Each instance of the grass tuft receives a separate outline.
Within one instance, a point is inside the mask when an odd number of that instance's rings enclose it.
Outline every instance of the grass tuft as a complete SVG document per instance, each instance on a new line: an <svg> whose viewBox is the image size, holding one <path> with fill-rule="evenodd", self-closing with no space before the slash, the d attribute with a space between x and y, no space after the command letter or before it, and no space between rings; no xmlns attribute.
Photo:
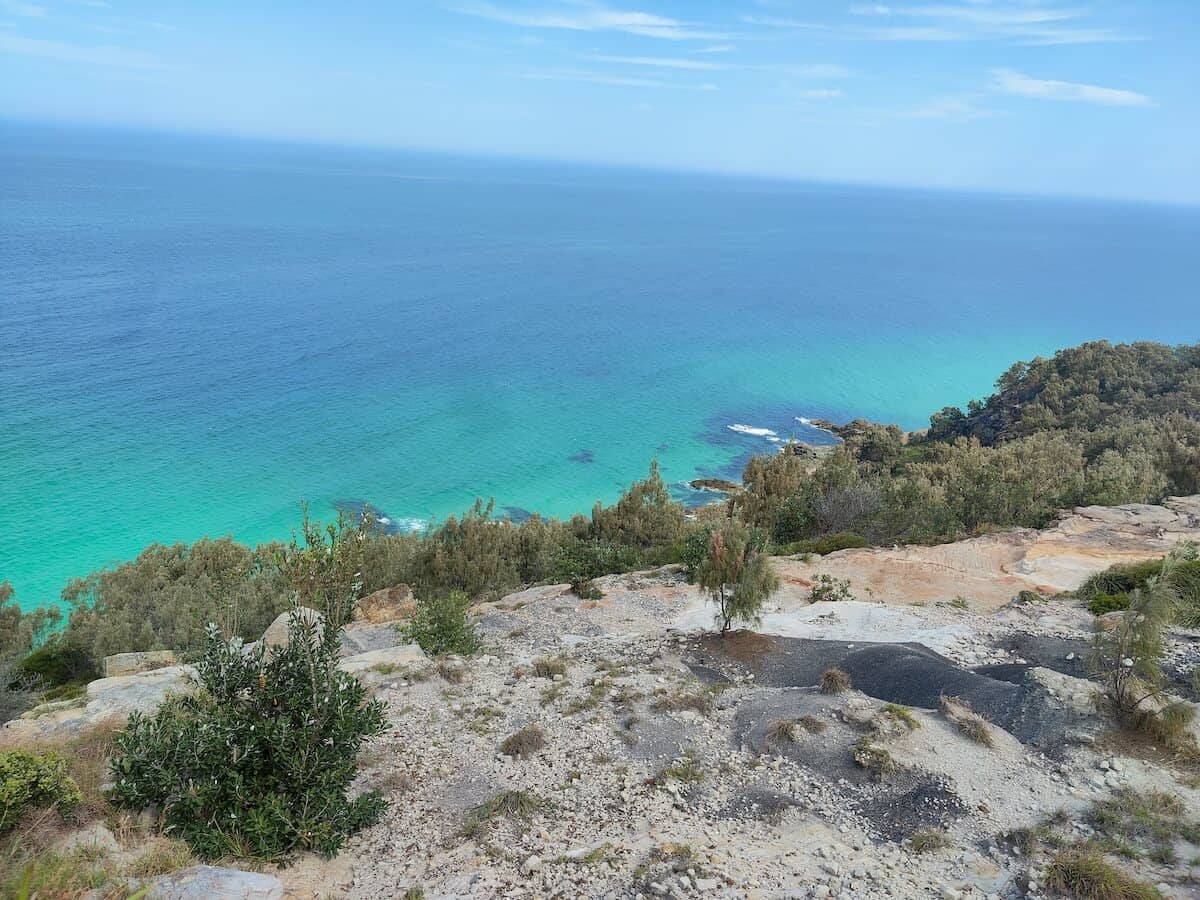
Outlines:
<svg viewBox="0 0 1200 900"><path fill-rule="evenodd" d="M1080 847L1062 849L1055 855L1046 870L1044 884L1053 890L1081 900L1162 900L1159 891L1151 885L1134 878L1105 860L1101 854L1091 849Z"/></svg>
<svg viewBox="0 0 1200 900"><path fill-rule="evenodd" d="M500 749L503 754L511 757L525 759L544 749L546 745L545 735L541 727L535 724L530 724L509 736L500 744Z"/></svg>
<svg viewBox="0 0 1200 900"><path fill-rule="evenodd" d="M849 675L841 669L836 667L830 667L823 671L820 677L820 692L826 694L836 694L845 692L853 686Z"/></svg>

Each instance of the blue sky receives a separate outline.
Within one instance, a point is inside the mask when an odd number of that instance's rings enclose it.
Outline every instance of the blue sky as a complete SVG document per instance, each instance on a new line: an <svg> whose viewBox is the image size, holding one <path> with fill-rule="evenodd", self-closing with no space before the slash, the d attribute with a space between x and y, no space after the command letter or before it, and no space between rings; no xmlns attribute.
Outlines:
<svg viewBox="0 0 1200 900"><path fill-rule="evenodd" d="M1200 202L1200 0L957 0L868 3L836 0L474 0L316 3L227 0L0 0L0 116L352 144L396 146L849 181Z"/></svg>

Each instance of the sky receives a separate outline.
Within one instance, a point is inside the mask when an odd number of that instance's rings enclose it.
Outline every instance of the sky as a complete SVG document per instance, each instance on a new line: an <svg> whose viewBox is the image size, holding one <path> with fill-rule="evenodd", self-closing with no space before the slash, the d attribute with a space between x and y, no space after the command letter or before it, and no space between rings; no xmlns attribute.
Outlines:
<svg viewBox="0 0 1200 900"><path fill-rule="evenodd" d="M0 0L0 117L370 146L413 148L823 180L1200 203L1200 0L957 0L867 3L838 0L346 0L326 3L274 0Z"/></svg>

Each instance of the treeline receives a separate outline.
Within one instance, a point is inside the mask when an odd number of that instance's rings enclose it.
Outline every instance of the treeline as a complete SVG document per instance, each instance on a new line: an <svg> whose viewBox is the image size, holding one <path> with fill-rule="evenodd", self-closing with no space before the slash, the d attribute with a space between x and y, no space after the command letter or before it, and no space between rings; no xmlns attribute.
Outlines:
<svg viewBox="0 0 1200 900"><path fill-rule="evenodd" d="M614 503L564 521L535 516L519 524L493 518L493 504L483 502L422 535L381 535L369 520L329 525L341 538L354 531L357 549L345 564L357 567L354 591L364 593L406 582L420 599L460 592L478 602L538 582L569 582L585 595L600 575L680 561L694 571L706 553L713 526L730 517L749 528L745 541L770 552L821 552L869 543L944 542L1006 526L1044 526L1058 510L1076 505L1158 501L1167 495L1200 493L1200 345L1171 348L1156 344L1113 345L1098 341L1012 367L987 400L936 413L924 435L906 435L897 427L858 422L840 429L843 445L821 460L794 444L778 454L753 458L746 468L742 493L691 518L671 499L656 466ZM0 664L23 658L53 634L50 647L22 671L53 683L116 652L161 649L196 655L203 647L205 622L216 622L226 635L252 640L296 599L320 609L336 598L314 580L312 558L329 534L306 519L293 541L248 548L227 538L148 548L130 562L71 581L63 592L67 615L45 611L21 614L0 587Z"/></svg>
<svg viewBox="0 0 1200 900"><path fill-rule="evenodd" d="M999 380L996 394L963 410L950 407L934 415L926 434L906 436L897 427L858 422L840 430L845 443L817 465L806 454L791 452L752 460L745 473L746 493L734 501L746 522L768 530L778 545L848 531L873 543L944 542L1002 527L1042 527L1061 509L1078 505L1156 502L1167 496L1200 493L1200 345L1172 348L1156 344L1113 345L1098 341L1013 367Z"/></svg>

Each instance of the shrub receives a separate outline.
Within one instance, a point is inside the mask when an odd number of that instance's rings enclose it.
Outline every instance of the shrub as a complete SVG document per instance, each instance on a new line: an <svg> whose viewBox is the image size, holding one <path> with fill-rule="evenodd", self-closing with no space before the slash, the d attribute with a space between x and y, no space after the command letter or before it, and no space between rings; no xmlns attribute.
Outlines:
<svg viewBox="0 0 1200 900"><path fill-rule="evenodd" d="M681 505L672 501L659 471L657 461L652 461L648 478L630 486L612 507L603 507L598 502L594 507L584 537L617 546L646 549L673 545L683 533L684 513Z"/></svg>
<svg viewBox="0 0 1200 900"><path fill-rule="evenodd" d="M61 812L69 812L83 800L79 787L68 773L66 762L58 754L51 752L37 754L22 750L0 751L0 835L14 826L25 811L39 807L54 806Z"/></svg>
<svg viewBox="0 0 1200 900"><path fill-rule="evenodd" d="M831 667L826 669L821 673L819 685L821 693L828 694L838 694L848 690L852 687L850 676L844 671L837 667Z"/></svg>
<svg viewBox="0 0 1200 900"><path fill-rule="evenodd" d="M375 522L369 512L355 518L342 511L336 522L325 525L309 518L307 505L302 505L302 522L300 535L293 534L291 542L278 553L278 563L280 570L289 583L300 606L319 610L335 629L350 623L355 605L362 595L363 585L362 573L365 549Z"/></svg>
<svg viewBox="0 0 1200 900"><path fill-rule="evenodd" d="M1128 609L1130 600L1129 594L1096 594L1088 604L1089 611L1094 615L1099 616L1116 611L1123 611Z"/></svg>
<svg viewBox="0 0 1200 900"><path fill-rule="evenodd" d="M533 666L534 673L538 678L552 679L558 676L564 676L567 669L567 661L560 657L556 658L543 657L534 661Z"/></svg>
<svg viewBox="0 0 1200 900"><path fill-rule="evenodd" d="M18 664L17 670L28 678L39 682L47 687L58 687L74 683L91 681L99 675L95 665L85 651L75 643L55 637L32 652Z"/></svg>
<svg viewBox="0 0 1200 900"><path fill-rule="evenodd" d="M288 608L292 594L276 563L280 545L265 545L253 550L226 538L166 546L155 544L144 550L132 561L68 582L62 597L72 607L65 638L96 662L108 655L124 652L169 649L191 656L204 650L204 622L218 622L226 636L255 641L278 614Z"/></svg>
<svg viewBox="0 0 1200 900"><path fill-rule="evenodd" d="M837 579L827 574L820 574L815 577L811 593L811 602L829 602L852 601L856 599L852 592L849 580L845 579Z"/></svg>
<svg viewBox="0 0 1200 900"><path fill-rule="evenodd" d="M541 799L530 793L518 790L508 790L495 795L469 812L462 830L463 836L473 840L485 837L492 822L499 818L527 823L542 806Z"/></svg>
<svg viewBox="0 0 1200 900"><path fill-rule="evenodd" d="M531 724L512 734L501 743L500 748L502 754L512 757L526 759L546 747L545 735L542 729L535 724Z"/></svg>
<svg viewBox="0 0 1200 900"><path fill-rule="evenodd" d="M348 836L376 819L385 804L374 791L351 799L346 793L356 774L356 757L366 739L384 730L383 710L379 702L367 700L364 685L336 668L340 631L326 620L319 628L294 615L287 644L266 660L261 650L249 652L236 641L226 643L211 625L205 653L198 665L200 693L168 700L153 716L132 715L127 729L116 737L111 799L116 806L136 810L158 805L169 832L185 840L196 855L207 860L236 855L278 860L302 849L333 855Z"/></svg>
<svg viewBox="0 0 1200 900"><path fill-rule="evenodd" d="M943 830L934 828L927 828L916 832L909 839L910 846L914 852L919 853L933 852L950 846L949 838Z"/></svg>
<svg viewBox="0 0 1200 900"><path fill-rule="evenodd" d="M403 634L407 640L417 643L425 652L434 655L454 653L468 657L478 651L480 642L474 626L469 618L470 598L464 593L456 591L445 595L419 600L415 614L403 628Z"/></svg>
<svg viewBox="0 0 1200 900"><path fill-rule="evenodd" d="M727 633L734 621L758 622L764 601L779 588L779 579L772 569L764 548L765 540L760 533L748 529L731 520L710 535L707 555L697 570L696 583L709 594L717 609L716 618L722 634Z"/></svg>
<svg viewBox="0 0 1200 900"><path fill-rule="evenodd" d="M570 582L575 593L583 599L600 599L595 596L598 592L591 583L595 579L604 575L633 571L642 565L642 556L636 549L595 539L587 540L572 538L557 548L554 554L552 578L557 581Z"/></svg>
<svg viewBox="0 0 1200 900"><path fill-rule="evenodd" d="M973 711L967 701L954 697L943 696L939 699L939 704L948 721L969 739L990 748L994 747L994 739L989 724L984 718Z"/></svg>
<svg viewBox="0 0 1200 900"><path fill-rule="evenodd" d="M789 544L786 549L788 554L795 555L812 554L821 556L847 549L863 548L869 546L869 541L864 537L853 532L839 532L814 539L800 541Z"/></svg>
<svg viewBox="0 0 1200 900"><path fill-rule="evenodd" d="M1050 889L1084 900L1160 900L1161 896L1157 889L1148 884L1135 879L1106 861L1100 853L1085 847L1074 847L1060 850L1052 859L1045 871L1044 882Z"/></svg>
<svg viewBox="0 0 1200 900"><path fill-rule="evenodd" d="M898 771L899 767L887 749L872 743L866 738L862 738L852 749L852 755L855 762L861 767L872 773L877 780L882 780L888 775Z"/></svg>

